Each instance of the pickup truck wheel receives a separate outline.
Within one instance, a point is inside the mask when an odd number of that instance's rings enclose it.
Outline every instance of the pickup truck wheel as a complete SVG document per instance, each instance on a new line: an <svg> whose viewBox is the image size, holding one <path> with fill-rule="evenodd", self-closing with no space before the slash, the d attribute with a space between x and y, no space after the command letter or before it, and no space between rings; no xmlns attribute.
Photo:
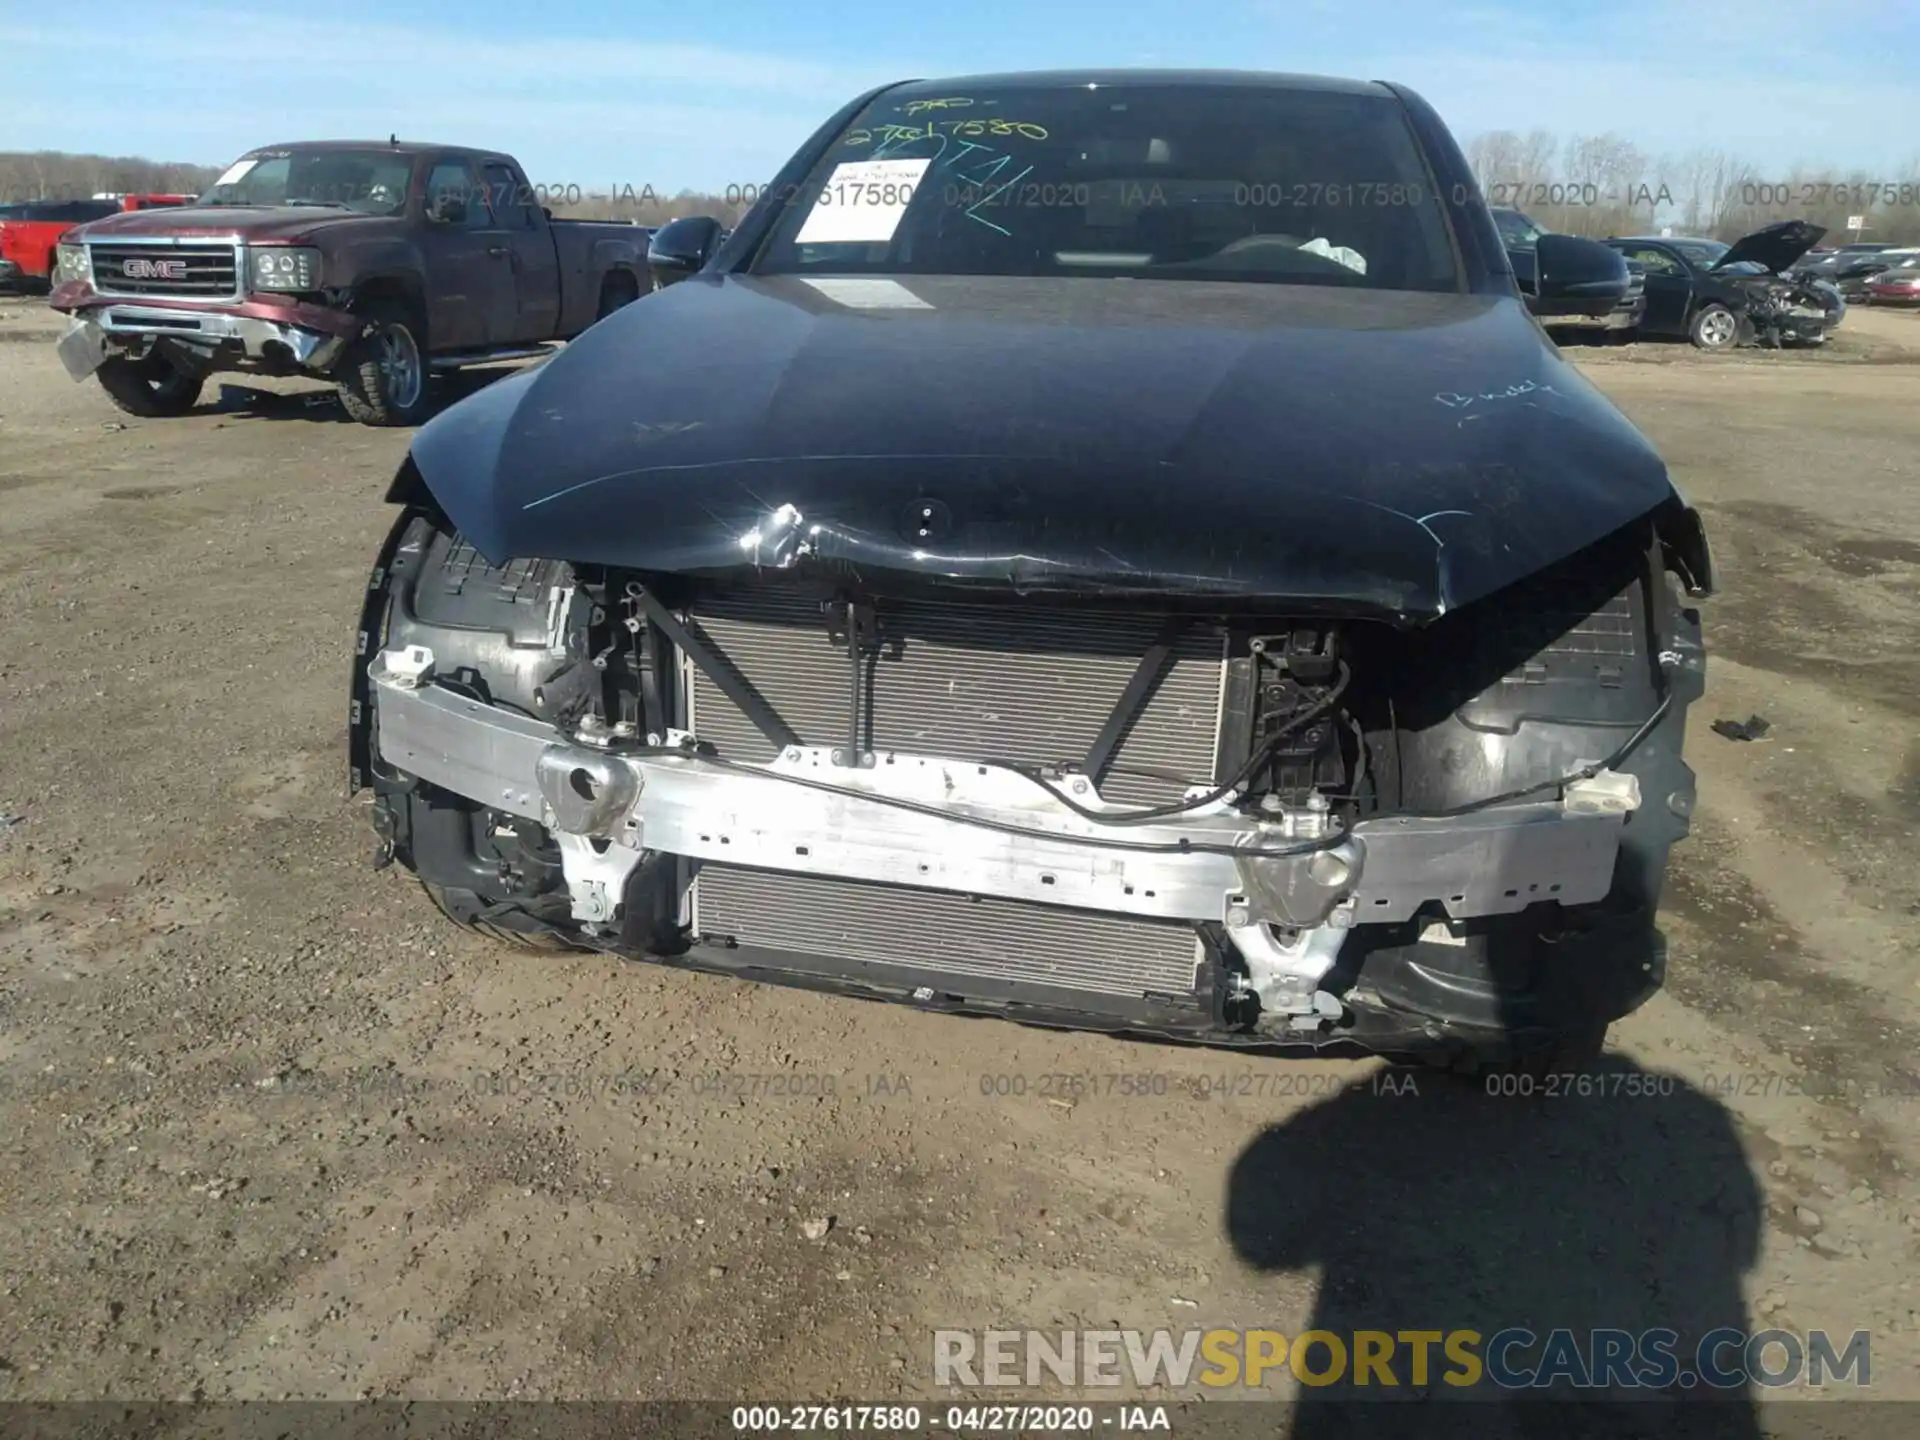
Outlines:
<svg viewBox="0 0 1920 1440"><path fill-rule="evenodd" d="M612 313L639 298L639 287L634 277L624 272L617 272L605 278L601 289L596 319L603 319Z"/></svg>
<svg viewBox="0 0 1920 1440"><path fill-rule="evenodd" d="M1696 347L1710 351L1722 351L1734 348L1739 338L1739 320L1726 306L1715 303L1704 306L1695 314L1689 328L1690 339Z"/></svg>
<svg viewBox="0 0 1920 1440"><path fill-rule="evenodd" d="M350 344L335 373L336 387L344 409L352 419L370 426L409 426L425 420L428 409L428 378L423 341L424 327L410 310L396 303L375 303L362 312L369 328Z"/></svg>
<svg viewBox="0 0 1920 1440"><path fill-rule="evenodd" d="M527 951L555 953L578 949L550 931L534 929L517 929L490 917L488 913L492 908L485 899L471 891L446 887L422 880L421 886L433 903L449 920L499 943Z"/></svg>
<svg viewBox="0 0 1920 1440"><path fill-rule="evenodd" d="M95 372L102 387L120 410L141 418L168 418L188 414L197 401L204 383L203 378L180 370L156 351L137 361L121 357L106 358Z"/></svg>

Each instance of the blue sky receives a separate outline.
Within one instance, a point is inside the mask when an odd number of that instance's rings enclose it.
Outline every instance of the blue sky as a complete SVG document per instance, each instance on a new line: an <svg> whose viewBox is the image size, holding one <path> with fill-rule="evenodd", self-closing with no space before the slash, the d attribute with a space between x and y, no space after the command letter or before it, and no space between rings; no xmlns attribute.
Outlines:
<svg viewBox="0 0 1920 1440"><path fill-rule="evenodd" d="M344 0L314 6L99 0L50 7L0 0L0 150L49 148L220 163L253 146L279 140L387 135L501 147L519 155L536 184L705 189L763 181L820 120L867 85L891 79L1082 65L1234 66L1403 80L1432 100L1463 142L1489 128L1619 134L1654 152L1723 147L1783 175L1797 161L1913 172L1920 149L1920 0L1476 0L1453 6L1409 0L1222 0L1205 7L1138 0L1000 0L884 6L729 0L680 6L631 5L610 0L425 0L403 10Z"/></svg>

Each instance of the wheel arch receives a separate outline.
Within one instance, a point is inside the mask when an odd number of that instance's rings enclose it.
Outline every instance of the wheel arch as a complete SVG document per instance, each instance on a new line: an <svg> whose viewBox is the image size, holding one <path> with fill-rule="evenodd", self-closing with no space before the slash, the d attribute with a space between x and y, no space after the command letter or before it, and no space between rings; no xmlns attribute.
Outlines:
<svg viewBox="0 0 1920 1440"><path fill-rule="evenodd" d="M407 272L390 272L370 276L356 283L353 290L350 308L357 314L375 303L387 302L400 304L407 309L420 325L424 337L429 326L423 277Z"/></svg>

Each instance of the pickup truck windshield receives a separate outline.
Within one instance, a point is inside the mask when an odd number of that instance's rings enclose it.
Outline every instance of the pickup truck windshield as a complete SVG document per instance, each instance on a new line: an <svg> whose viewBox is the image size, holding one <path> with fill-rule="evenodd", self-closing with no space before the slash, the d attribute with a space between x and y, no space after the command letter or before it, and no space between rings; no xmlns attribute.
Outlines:
<svg viewBox="0 0 1920 1440"><path fill-rule="evenodd" d="M400 212L407 197L412 159L388 150L319 149L257 152L242 158L224 172L198 201L201 206L269 206L308 205L345 208L372 215L392 215Z"/></svg>
<svg viewBox="0 0 1920 1440"><path fill-rule="evenodd" d="M1460 278L1438 195L1397 99L1334 90L1171 84L1013 85L945 94L918 87L884 93L853 120L787 206L753 268L756 273L907 275L1078 276L1271 282L1396 290L1458 290Z"/></svg>

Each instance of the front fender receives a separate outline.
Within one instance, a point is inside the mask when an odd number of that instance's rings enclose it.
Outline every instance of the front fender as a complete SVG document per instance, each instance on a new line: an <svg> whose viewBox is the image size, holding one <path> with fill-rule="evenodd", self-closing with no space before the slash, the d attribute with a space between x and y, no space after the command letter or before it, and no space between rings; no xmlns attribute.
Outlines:
<svg viewBox="0 0 1920 1440"><path fill-rule="evenodd" d="M397 236L376 236L345 241L336 249L329 249L323 270L332 287L358 291L378 283L397 284L419 290L423 288L427 267L423 251L411 239Z"/></svg>

